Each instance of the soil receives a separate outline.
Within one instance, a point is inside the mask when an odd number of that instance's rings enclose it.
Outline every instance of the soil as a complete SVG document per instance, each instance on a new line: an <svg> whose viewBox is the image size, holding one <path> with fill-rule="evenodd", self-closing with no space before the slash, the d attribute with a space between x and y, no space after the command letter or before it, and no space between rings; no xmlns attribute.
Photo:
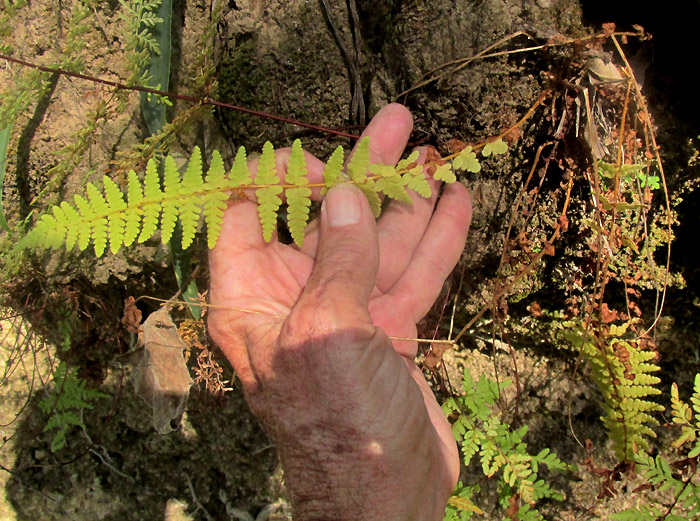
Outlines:
<svg viewBox="0 0 700 521"><path fill-rule="evenodd" d="M245 404L230 367L219 358L232 390L215 397L200 384L191 390L185 414L169 434L156 434L147 408L128 380L139 355L134 336L120 323L126 297L148 295L168 299L178 291L168 252L161 244L153 242L96 260L90 252L78 255L55 251L19 269L3 265L4 317L23 316L1 322L3 363L14 371L1 381L0 421L6 442L0 451L4 497L0 507L1 520L269 520L290 518L275 448ZM172 91L213 98L315 124L355 131L385 104L399 99L416 116L412 142L443 146L452 138L475 143L514 124L555 77L571 78L582 65L580 50L574 46L477 61L407 95L400 95L438 65L475 54L518 30L530 34L523 41L544 42L561 34L575 39L600 29L599 23L614 21L627 30L636 22L632 10L609 13L595 3L570 0L485 0L481 2L332 1L330 17L316 1L215 0L211 2L175 2ZM434 379L437 394L460 383L462 371L518 379L521 387L515 424L528 424L531 452L549 447L564 460L580 464L589 453L581 445L589 439L600 467L616 465L600 420L602 408L598 389L581 374L575 355L556 346L528 311L533 300L563 305L556 267L546 262L510 304L513 341L492 341L489 320L479 321L444 358L445 375ZM90 145L75 160L62 182L33 202L100 100L112 98L112 92L88 82L60 77L15 121L3 200L6 214L15 230L30 208L42 209L81 190L85 183L119 171L147 136L135 93L118 112L116 94L110 115L96 125ZM663 390L676 380L686 396L700 367L699 334L693 324L698 311L697 267L690 253L696 218L699 126L677 99L686 93L684 83L668 80L672 32L658 24L659 40L629 45L645 78L643 89L656 122L671 193L681 194L677 271L689 284L669 289L665 315L658 324L656 338L663 371ZM421 325L423 337L450 332L445 312L455 301L453 322L460 328L490 300L510 213L538 146L552 135L547 114L531 118L505 157L489 160L481 173L463 176L475 199L474 219L464 256L435 309ZM208 158L216 148L229 160L240 144L255 152L268 139L281 148L300 136L308 150L324 158L342 139L244 114L218 109L181 127L170 145L177 154L187 158L196 144ZM80 376L109 395L84 412L85 429L71 430L66 449L51 452L51 434L42 431L47 419L38 406L59 357L80 368ZM32 2L17 15L11 39L18 57L50 65L66 46L67 20L77 0L58 3ZM95 7L82 56L84 73L121 82L130 74L118 1L109 1ZM631 504L636 498L626 493L603 503L596 499L601 484L589 474L551 478L567 497L563 504L545 504L541 511L550 519L597 519ZM462 481L482 483L483 510L497 509L496 487L479 473L463 470ZM196 282L206 289L206 247L200 241L192 255L192 265L202 265ZM569 135L564 146L581 165L589 162L580 139ZM0 93L11 86L22 69L14 65L0 69ZM543 200L535 216L547 229L558 202ZM360 49L359 59L344 60L331 28L334 24L346 49ZM167 111L171 121L184 117L192 106L179 100ZM218 5L224 9L210 39L201 40ZM585 188L574 194L573 212L585 212L587 203ZM654 292L642 295L645 318L652 316ZM60 323L71 329L70 345L63 349ZM142 299L137 306L146 315L158 304ZM357 4L359 27L354 27L347 7ZM197 78L209 66L213 75L201 85ZM579 238L563 238L562 249L571 249ZM660 447L672 436L660 430ZM4 245L18 235L0 235ZM686 1L689 14L698 9ZM209 56L199 54L208 44Z"/></svg>

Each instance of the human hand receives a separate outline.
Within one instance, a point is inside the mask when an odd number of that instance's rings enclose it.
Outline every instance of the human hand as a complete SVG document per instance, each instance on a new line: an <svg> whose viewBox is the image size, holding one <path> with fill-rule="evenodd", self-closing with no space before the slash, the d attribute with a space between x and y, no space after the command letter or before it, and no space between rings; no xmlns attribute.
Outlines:
<svg viewBox="0 0 700 521"><path fill-rule="evenodd" d="M419 368L413 362L418 347L414 341L391 341L387 336L415 338L416 324L430 308L463 249L472 209L467 190L459 183L448 185L433 213L439 183L431 180L434 196L428 200L415 196L413 205L392 202L376 224L364 195L353 186L339 186L328 191L319 218L309 226L303 249L263 240L254 201L237 202L227 209L218 245L210 253L210 334L230 360L242 384L247 401L277 443L296 519L441 519L447 498L458 477L459 457L451 430ZM370 137L372 163L395 164L401 156L413 126L410 114L403 106L392 104L380 110L363 135ZM323 163L307 154L310 182L320 182ZM278 171L284 173L290 151L281 149L277 156Z"/></svg>

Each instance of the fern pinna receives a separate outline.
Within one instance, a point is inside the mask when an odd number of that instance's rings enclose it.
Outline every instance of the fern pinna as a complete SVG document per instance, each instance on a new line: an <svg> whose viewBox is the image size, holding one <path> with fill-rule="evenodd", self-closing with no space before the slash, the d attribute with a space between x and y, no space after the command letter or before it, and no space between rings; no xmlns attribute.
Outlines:
<svg viewBox="0 0 700 521"><path fill-rule="evenodd" d="M167 243L171 238L178 220L182 227L182 249L191 245L203 216L207 229L208 248L213 248L218 240L228 199L231 195L240 197L243 189L254 190L258 201L258 211L265 241L270 241L277 225L277 216L284 197L287 203L287 220L292 237L297 245L302 245L309 214L311 191L305 157L300 140L293 143L287 171L282 181L278 175L273 144L265 142L254 180L248 168L245 148L240 146L228 175L219 152L213 151L208 171L204 177L200 148L196 146L182 177L172 156L166 156L163 166L162 187L157 160L150 159L142 182L133 170L128 173L126 195L110 177L104 176L102 192L92 183L87 183L86 196L75 195L73 205L65 201L40 218L33 229L18 243L17 248L56 249L64 245L70 251L77 245L82 252L92 242L96 256L103 256L108 244L111 252L116 253L123 247L148 240L160 229L162 242ZM411 203L407 188L426 198L432 196L423 165L417 164L418 152L414 152L396 165L370 164L369 138L364 138L358 144L345 170L343 166L345 153L339 146L325 165L323 175L322 192L341 182L354 183L367 197L376 217L381 211L380 193L403 202ZM452 168L475 168L479 161L472 157L468 166L460 163L462 152L454 155L453 162L441 161L433 173L435 179L450 183L457 181Z"/></svg>

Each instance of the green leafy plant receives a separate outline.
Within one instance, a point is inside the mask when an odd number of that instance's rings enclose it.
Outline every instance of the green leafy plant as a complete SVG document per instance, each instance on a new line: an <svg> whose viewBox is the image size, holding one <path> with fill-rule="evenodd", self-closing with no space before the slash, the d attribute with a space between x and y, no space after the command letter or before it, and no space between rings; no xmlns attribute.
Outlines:
<svg viewBox="0 0 700 521"><path fill-rule="evenodd" d="M51 446L51 451L56 451L65 446L67 442L66 435L72 426L76 426L84 429L83 413L84 409L92 409L93 405L89 402L109 396L97 390L87 388L87 382L77 375L77 368L68 368L66 362L61 362L57 367L53 375L54 388L43 397L39 403L39 407L42 412L50 416L48 421L44 428L44 432L54 431Z"/></svg>
<svg viewBox="0 0 700 521"><path fill-rule="evenodd" d="M588 363L591 371L591 377L598 387L604 399L604 413L602 420L614 444L616 455L623 460L633 458L636 453L645 452L649 447L648 439L657 437L651 427L659 423L650 413L657 411L663 411L663 407L648 398L662 393L656 386L660 383L660 378L652 374L661 370L654 362L657 356L656 352L645 348L645 343L626 334L630 323L606 326L602 338L587 334L585 328L572 322L567 322L571 329L564 333L565 338L581 353Z"/></svg>
<svg viewBox="0 0 700 521"><path fill-rule="evenodd" d="M660 188L660 177L649 175L643 171L647 169L647 165L641 164L626 164L620 165L619 170L614 164L598 161L598 168L601 179L610 180L614 180L615 176L619 175L620 179L629 185L633 185L636 181L640 181L641 189L647 186L652 190Z"/></svg>
<svg viewBox="0 0 700 521"><path fill-rule="evenodd" d="M501 412L496 405L502 391L513 383L509 380L499 383L483 375L475 382L470 372L466 369L462 385L464 395L450 398L443 404L443 412L452 418L452 431L460 445L465 467L469 467L477 455L483 474L488 478L497 477L500 494L500 503L511 519L530 520L543 520L535 506L537 501L544 498L563 500L563 495L552 488L539 474L541 465L547 466L550 470L565 471L569 467L547 448L534 455L528 452L527 443L523 441L528 429L527 424L515 430L503 421ZM460 483L447 508L444 520L465 520L481 510L471 502L472 495L479 491L478 487L466 487Z"/></svg>
<svg viewBox="0 0 700 521"><path fill-rule="evenodd" d="M158 15L158 11L161 5L161 0L118 0L122 8L119 15L125 26L125 43L129 50L128 54L131 72L130 84L137 85L149 85L152 78L152 72L149 67L152 55L157 55L161 53L158 39L150 29L163 22L163 18Z"/></svg>
<svg viewBox="0 0 700 521"><path fill-rule="evenodd" d="M679 460L671 462L665 455L659 454L654 457L646 453L640 453L635 456L635 471L645 479L645 483L634 490L655 495L651 500L636 508L630 508L610 516L613 521L654 521L661 519L672 521L684 521L690 519L697 519L700 514L700 481L697 473L700 456L700 374L695 376L693 393L690 399L692 407L680 399L677 383L672 383L671 392L672 424L681 430L680 435L671 443L674 449L688 450L687 455ZM671 494L671 499L666 504L658 499L664 493Z"/></svg>
<svg viewBox="0 0 700 521"><path fill-rule="evenodd" d="M254 190L258 201L258 211L264 239L269 242L276 228L277 216L284 193L287 201L287 215L293 239L298 245L302 244L309 213L311 186L308 182L306 164L301 143L297 140L292 147L288 170L283 185L277 174L274 147L270 142L265 143L254 180L248 170L245 147L240 147L227 177L221 155L214 151L207 174L203 177L201 152L196 146L182 177L174 158L170 155L165 158L162 188L158 172L158 163L153 159L148 162L143 183L133 170L129 172L126 196L114 181L105 175L101 192L92 182L87 185L87 198L76 194L72 205L65 201L40 218L35 227L17 244L17 249L31 248L40 249L65 247L70 251L77 245L82 252L92 242L96 256L104 255L108 242L111 253L117 253L121 247L148 240L160 229L162 243L170 241L178 219L182 228L181 247L185 249L192 245L202 214L207 227L207 243L211 249L218 240L227 200L232 192L240 197L241 190ZM431 190L424 173L424 167L416 163L419 154L415 152L395 166L370 163L369 140L365 138L359 144L347 166L347 173L342 170L344 152L340 146L325 166L323 188L327 189L341 182L353 182L367 197L376 217L382 211L379 193L404 202L411 202L407 188L424 197L430 197ZM449 163L444 163L434 177L447 181L455 181Z"/></svg>

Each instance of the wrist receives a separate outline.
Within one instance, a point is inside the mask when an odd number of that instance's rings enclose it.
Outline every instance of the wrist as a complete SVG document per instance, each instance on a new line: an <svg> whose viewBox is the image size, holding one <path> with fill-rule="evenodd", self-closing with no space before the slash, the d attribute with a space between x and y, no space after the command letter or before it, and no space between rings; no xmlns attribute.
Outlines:
<svg viewBox="0 0 700 521"><path fill-rule="evenodd" d="M316 426L302 442L291 443L277 442L285 474L285 481L292 505L294 521L376 521L441 521L452 484L444 475L444 465L437 440L427 439L415 444L411 452L397 452L383 444L365 439L356 432L338 432L337 425L327 429Z"/></svg>

